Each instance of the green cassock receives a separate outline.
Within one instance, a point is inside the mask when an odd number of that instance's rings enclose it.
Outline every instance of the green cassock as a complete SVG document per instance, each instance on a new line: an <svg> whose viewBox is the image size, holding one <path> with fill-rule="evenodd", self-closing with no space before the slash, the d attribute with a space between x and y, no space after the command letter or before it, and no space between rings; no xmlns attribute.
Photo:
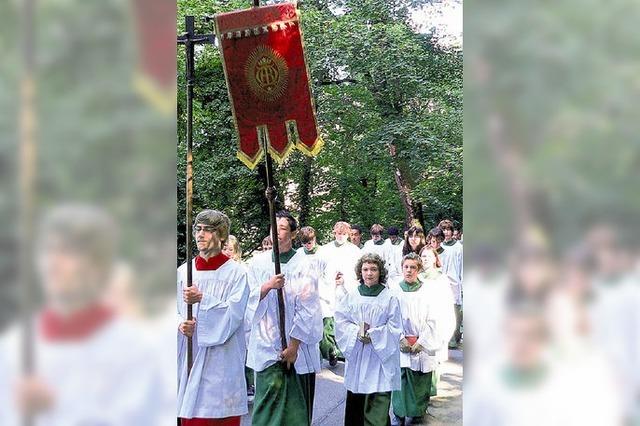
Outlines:
<svg viewBox="0 0 640 426"><path fill-rule="evenodd" d="M256 374L256 388L254 404L252 415L252 425L263 426L298 425L302 426L311 424L315 385L315 373L297 375L293 366L289 370L283 363L277 363Z"/></svg>

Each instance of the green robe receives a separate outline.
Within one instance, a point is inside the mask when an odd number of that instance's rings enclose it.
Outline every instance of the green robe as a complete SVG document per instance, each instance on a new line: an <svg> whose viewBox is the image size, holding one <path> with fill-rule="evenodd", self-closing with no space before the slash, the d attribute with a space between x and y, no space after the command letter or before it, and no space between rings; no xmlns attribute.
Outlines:
<svg viewBox="0 0 640 426"><path fill-rule="evenodd" d="M337 345L335 337L335 321L333 317L327 317L323 319L323 335L322 339L320 343L320 351L323 359L329 360L332 353L335 357L343 357L343 356Z"/></svg>
<svg viewBox="0 0 640 426"><path fill-rule="evenodd" d="M430 397L432 380L432 372L425 373L418 371L414 371L409 368L401 368L401 390L392 392L393 411L396 416L401 417L422 417L426 412Z"/></svg>
<svg viewBox="0 0 640 426"><path fill-rule="evenodd" d="M289 370L283 363L277 363L256 374L256 389L252 417L252 425L261 426L300 425L305 426L311 425L311 412L310 407L313 403L313 396L315 384L315 373L301 375L297 374L293 366Z"/></svg>
<svg viewBox="0 0 640 426"><path fill-rule="evenodd" d="M345 407L345 415L344 426L386 426L390 425L389 411L391 400L391 392L380 392L369 394L358 394L347 391L347 395Z"/></svg>

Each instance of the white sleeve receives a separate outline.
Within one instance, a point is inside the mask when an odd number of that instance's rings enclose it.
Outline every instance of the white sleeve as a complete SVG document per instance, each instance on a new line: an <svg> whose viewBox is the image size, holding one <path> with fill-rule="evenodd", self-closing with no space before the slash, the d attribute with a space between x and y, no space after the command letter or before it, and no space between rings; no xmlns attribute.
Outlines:
<svg viewBox="0 0 640 426"><path fill-rule="evenodd" d="M293 323L289 336L309 345L316 344L321 341L323 332L322 319L317 286L317 278L307 273L300 278L302 281L296 289Z"/></svg>
<svg viewBox="0 0 640 426"><path fill-rule="evenodd" d="M357 337L359 330L359 325L351 310L350 301L351 298L348 294L339 300L335 314L335 326L336 342L340 350L344 355L346 359L349 359L357 342Z"/></svg>
<svg viewBox="0 0 640 426"><path fill-rule="evenodd" d="M199 305L198 316L196 325L198 337L198 345L202 347L220 345L224 343L243 325L245 312L249 295L249 291L247 281L247 274L244 272L233 277L235 281L232 286L230 294L225 300L220 299L209 293L204 295L202 300Z"/></svg>
<svg viewBox="0 0 640 426"><path fill-rule="evenodd" d="M391 298L389 306L390 311L386 324L369 329L368 334L371 339L371 343L374 350L378 355L382 363L399 350L399 342L402 331L402 321L399 302L395 296Z"/></svg>
<svg viewBox="0 0 640 426"><path fill-rule="evenodd" d="M417 342L429 352L436 351L442 348L443 345L449 341L442 339L436 314L437 312L434 308L432 300L431 302L425 301L426 317L422 319Z"/></svg>

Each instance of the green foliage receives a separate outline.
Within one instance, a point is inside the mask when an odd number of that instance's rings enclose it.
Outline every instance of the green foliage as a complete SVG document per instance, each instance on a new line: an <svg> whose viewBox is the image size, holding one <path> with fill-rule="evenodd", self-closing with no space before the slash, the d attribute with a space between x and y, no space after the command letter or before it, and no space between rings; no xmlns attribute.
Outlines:
<svg viewBox="0 0 640 426"><path fill-rule="evenodd" d="M344 220L368 227L377 222L387 226L402 226L407 218L394 175L398 169L407 183L412 201L422 203L427 228L446 216L462 222L462 54L460 50L439 48L431 36L414 32L409 17L409 10L427 2L400 0L388 1L314 0L300 5L306 53L310 71L320 130L326 146L317 157L310 161L297 151L284 164L276 168L276 179L284 206L305 218L305 224L315 227L322 242L329 241L334 221ZM194 213L204 208L220 208L232 218L232 232L238 237L245 252L253 250L269 230L263 180L260 170L250 171L235 158L237 142L218 49L209 46L196 52L196 83L194 109ZM178 200L179 262L184 258L186 94L184 76L184 48L178 48ZM179 1L178 27L184 29L184 15L192 14L198 18L222 11L249 7L249 1L218 2ZM213 27L200 20L196 26L199 32L212 33ZM390 145L395 147L395 157L390 156Z"/></svg>

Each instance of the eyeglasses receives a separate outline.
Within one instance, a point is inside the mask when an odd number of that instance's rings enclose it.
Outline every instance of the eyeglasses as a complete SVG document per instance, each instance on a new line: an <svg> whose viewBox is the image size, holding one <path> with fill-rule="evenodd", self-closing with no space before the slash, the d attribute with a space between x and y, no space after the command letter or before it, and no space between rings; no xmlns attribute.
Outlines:
<svg viewBox="0 0 640 426"><path fill-rule="evenodd" d="M193 231L194 233L198 233L201 231L202 231L209 233L213 233L214 232L216 228L212 226L201 225L197 225L193 227Z"/></svg>

